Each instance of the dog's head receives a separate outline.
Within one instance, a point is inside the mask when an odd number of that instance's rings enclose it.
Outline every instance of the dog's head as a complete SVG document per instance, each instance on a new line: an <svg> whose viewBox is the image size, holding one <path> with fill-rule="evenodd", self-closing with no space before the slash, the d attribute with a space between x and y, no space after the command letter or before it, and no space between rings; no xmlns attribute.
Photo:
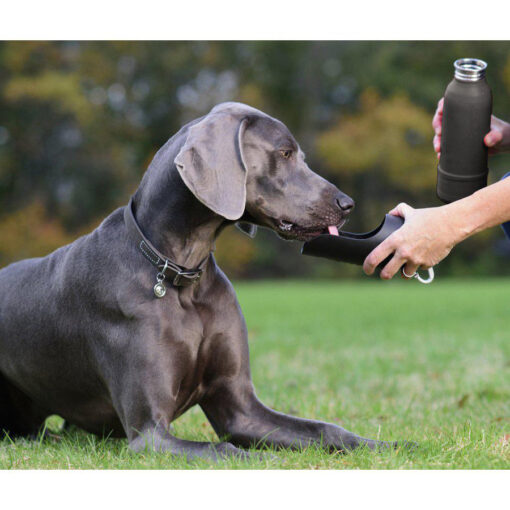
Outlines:
<svg viewBox="0 0 510 510"><path fill-rule="evenodd" d="M285 239L307 240L325 231L329 225L341 226L354 204L353 200L343 193L335 186L312 171L305 162L304 155L293 136L283 123L251 107L238 103L224 103L217 106L204 118L190 127L186 141L175 159L176 166L184 182L195 196L205 205L219 215L229 220L238 220L271 228Z"/></svg>

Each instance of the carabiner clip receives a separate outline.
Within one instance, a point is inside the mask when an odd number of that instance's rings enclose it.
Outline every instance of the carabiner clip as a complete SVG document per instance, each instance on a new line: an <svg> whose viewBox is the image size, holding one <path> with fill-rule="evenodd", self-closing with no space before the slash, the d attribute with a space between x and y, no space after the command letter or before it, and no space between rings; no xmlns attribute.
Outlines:
<svg viewBox="0 0 510 510"><path fill-rule="evenodd" d="M428 269L428 278L425 278L427 279L421 277L418 271L417 270L413 276L413 277L423 284L429 284L434 280L435 276L434 270L432 267Z"/></svg>
<svg viewBox="0 0 510 510"><path fill-rule="evenodd" d="M407 275L405 272L404 267L402 267L401 270L402 275L408 279L413 278L417 279L420 283L424 284L428 284L432 282L434 280L435 276L434 270L432 267L428 269L428 278L426 279L422 278L417 270L413 275Z"/></svg>

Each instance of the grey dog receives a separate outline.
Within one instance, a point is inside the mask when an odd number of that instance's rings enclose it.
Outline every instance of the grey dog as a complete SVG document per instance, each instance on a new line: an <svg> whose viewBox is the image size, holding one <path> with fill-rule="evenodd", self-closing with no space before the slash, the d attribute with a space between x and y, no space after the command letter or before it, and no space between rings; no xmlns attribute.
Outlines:
<svg viewBox="0 0 510 510"><path fill-rule="evenodd" d="M332 424L289 416L270 409L257 399L251 379L246 325L232 286L212 256L215 240L223 228L239 220L249 233L258 225L272 229L286 240L307 240L324 231L328 225L341 225L355 203L335 186L310 170L296 141L282 122L241 103L222 103L201 118L188 123L157 152L128 206L115 210L96 230L43 258L23 260L0 270L0 428L12 437L37 435L47 415L54 414L89 432L127 438L133 451L152 449L182 455L214 459L224 455L250 456L243 448L267 445L286 448L298 448L317 443L332 451L343 451L363 445L373 448L386 443L366 439ZM216 444L183 440L172 435L171 422L197 403L202 408L219 437L229 441Z"/></svg>

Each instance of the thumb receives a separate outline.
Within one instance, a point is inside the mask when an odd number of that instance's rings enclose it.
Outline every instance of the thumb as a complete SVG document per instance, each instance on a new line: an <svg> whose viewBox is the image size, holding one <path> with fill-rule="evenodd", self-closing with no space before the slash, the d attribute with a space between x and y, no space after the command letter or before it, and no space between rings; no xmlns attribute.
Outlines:
<svg viewBox="0 0 510 510"><path fill-rule="evenodd" d="M501 142L503 135L501 131L493 130L492 130L485 136L484 141L486 146L489 147L493 147Z"/></svg>
<svg viewBox="0 0 510 510"><path fill-rule="evenodd" d="M389 212L390 215L399 216L405 219L413 210L414 212L414 208L405 203L399 203L395 208L390 211Z"/></svg>

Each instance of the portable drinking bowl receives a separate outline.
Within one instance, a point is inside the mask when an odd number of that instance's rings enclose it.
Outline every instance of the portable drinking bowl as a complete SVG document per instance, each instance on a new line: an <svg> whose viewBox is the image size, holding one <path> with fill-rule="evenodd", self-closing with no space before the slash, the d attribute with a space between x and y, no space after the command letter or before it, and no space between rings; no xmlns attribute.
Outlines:
<svg viewBox="0 0 510 510"><path fill-rule="evenodd" d="M380 225L372 231L365 233L356 233L337 231L335 227L329 227L330 234L322 234L311 240L303 244L301 252L304 255L319 257L341 262L351 263L361 266L370 252L390 235L403 225L404 221L401 217L386 214L384 219ZM427 279L422 278L418 273L411 275L422 283L429 283L433 281L434 277L434 272L431 267L428 271L429 275ZM380 270L391 259L392 255L390 255L378 266Z"/></svg>

